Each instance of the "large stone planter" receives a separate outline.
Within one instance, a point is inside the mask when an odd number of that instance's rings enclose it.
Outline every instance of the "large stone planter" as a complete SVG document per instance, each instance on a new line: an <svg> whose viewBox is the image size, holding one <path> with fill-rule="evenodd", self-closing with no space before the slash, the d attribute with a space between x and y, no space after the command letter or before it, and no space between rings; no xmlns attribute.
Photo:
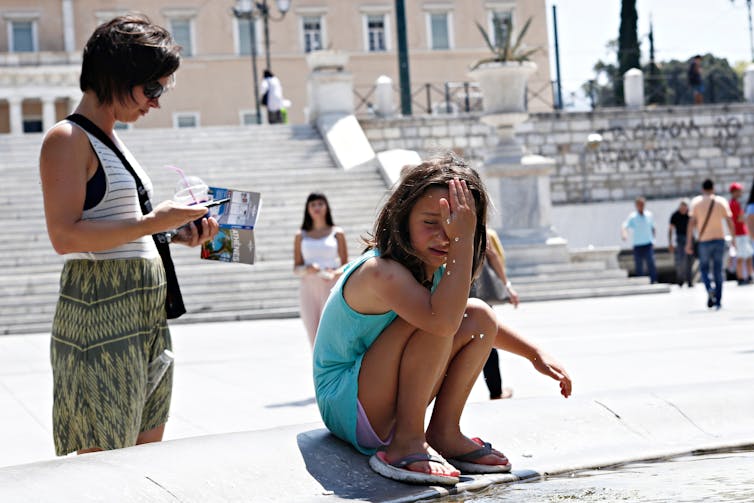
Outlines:
<svg viewBox="0 0 754 503"><path fill-rule="evenodd" d="M318 119L322 116L330 114L341 116L354 114L353 79L351 73L345 70L349 57L347 53L336 51L324 50L307 53L306 60L310 70L307 82L308 106L307 114L308 120L311 124L316 124Z"/></svg>
<svg viewBox="0 0 754 503"><path fill-rule="evenodd" d="M320 50L318 51L312 51L307 54L305 58L308 66L311 71L331 70L332 71L343 71L349 60L349 55L345 52L330 50Z"/></svg>
<svg viewBox="0 0 754 503"><path fill-rule="evenodd" d="M502 62L500 63L486 63L471 71L469 75L480 84L483 102L483 109L486 114L513 113L526 113L526 86L529 76L535 72L537 67L533 62Z"/></svg>

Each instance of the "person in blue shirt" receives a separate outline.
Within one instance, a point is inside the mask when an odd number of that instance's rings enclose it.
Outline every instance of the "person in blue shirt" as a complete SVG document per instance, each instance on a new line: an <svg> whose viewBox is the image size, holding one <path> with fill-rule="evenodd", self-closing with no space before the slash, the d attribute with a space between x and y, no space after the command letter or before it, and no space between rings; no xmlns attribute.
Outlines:
<svg viewBox="0 0 754 503"><path fill-rule="evenodd" d="M657 282L657 274L653 247L653 243L655 235L655 228L652 213L645 209L646 201L644 197L637 197L635 201L636 210L630 214L622 226L621 232L621 236L624 241L627 239L628 229L632 229L633 252L635 267L635 276L644 276L644 265L646 264L651 284Z"/></svg>

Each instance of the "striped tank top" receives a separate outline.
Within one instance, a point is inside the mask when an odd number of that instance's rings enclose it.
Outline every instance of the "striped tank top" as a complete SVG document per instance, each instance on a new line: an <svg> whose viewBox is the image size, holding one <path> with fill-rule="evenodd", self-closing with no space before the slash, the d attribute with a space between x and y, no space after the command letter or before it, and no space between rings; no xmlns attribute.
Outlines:
<svg viewBox="0 0 754 503"><path fill-rule="evenodd" d="M117 155L94 136L85 131L103 169L105 176L105 189L104 196L99 203L92 207L83 211L81 220L107 220L134 219L142 215L134 178L123 165ZM97 252L76 252L63 255L65 260L83 259L94 260L141 258L153 259L159 255L151 235L146 235L111 249ZM141 180L151 199L153 186L151 180L126 148L120 143L120 148ZM75 123L68 121L76 127Z"/></svg>

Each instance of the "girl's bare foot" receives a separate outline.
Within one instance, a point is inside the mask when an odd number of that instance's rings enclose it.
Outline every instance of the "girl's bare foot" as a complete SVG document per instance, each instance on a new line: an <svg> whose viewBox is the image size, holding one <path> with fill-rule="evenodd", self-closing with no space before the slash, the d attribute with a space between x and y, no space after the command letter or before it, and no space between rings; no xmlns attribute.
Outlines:
<svg viewBox="0 0 754 503"><path fill-rule="evenodd" d="M463 456L480 449L484 446L479 439L471 439L465 436L459 431L456 435L435 436L431 435L427 431L427 438L430 445L443 455L447 459ZM501 452L496 449L492 448L490 454L485 455L474 459L474 463L493 466L500 465L509 465L510 463L506 456Z"/></svg>
<svg viewBox="0 0 754 503"><path fill-rule="evenodd" d="M394 442L385 449L385 461L391 464L397 463L402 459L415 454L427 454L443 458L437 452L425 442L417 443L410 443L403 445L398 445ZM442 463L431 461L420 460L406 464L403 468L408 470L417 472L443 476L457 476L460 474L458 470L446 462Z"/></svg>

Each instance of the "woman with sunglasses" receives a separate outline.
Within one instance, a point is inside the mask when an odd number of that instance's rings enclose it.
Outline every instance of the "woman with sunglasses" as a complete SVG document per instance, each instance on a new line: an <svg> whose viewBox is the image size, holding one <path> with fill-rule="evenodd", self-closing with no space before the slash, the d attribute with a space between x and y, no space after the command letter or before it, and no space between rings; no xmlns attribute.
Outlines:
<svg viewBox="0 0 754 503"><path fill-rule="evenodd" d="M172 385L172 367L150 394L148 379L150 363L157 362L171 346L165 308L166 288L165 270L152 235L179 228L172 241L194 247L218 233L217 221L204 217L206 209L165 201L151 209L138 198L136 176L151 197L152 183L114 131L115 122L132 123L159 105L159 98L171 86L180 62L179 50L168 31L140 15L124 15L98 26L84 48L80 81L83 96L73 115L47 131L41 150L40 172L48 234L56 252L65 256L59 298L52 326L51 357L53 372L53 435L57 455L112 449L161 440L168 415ZM201 237L192 220L201 219Z"/></svg>

